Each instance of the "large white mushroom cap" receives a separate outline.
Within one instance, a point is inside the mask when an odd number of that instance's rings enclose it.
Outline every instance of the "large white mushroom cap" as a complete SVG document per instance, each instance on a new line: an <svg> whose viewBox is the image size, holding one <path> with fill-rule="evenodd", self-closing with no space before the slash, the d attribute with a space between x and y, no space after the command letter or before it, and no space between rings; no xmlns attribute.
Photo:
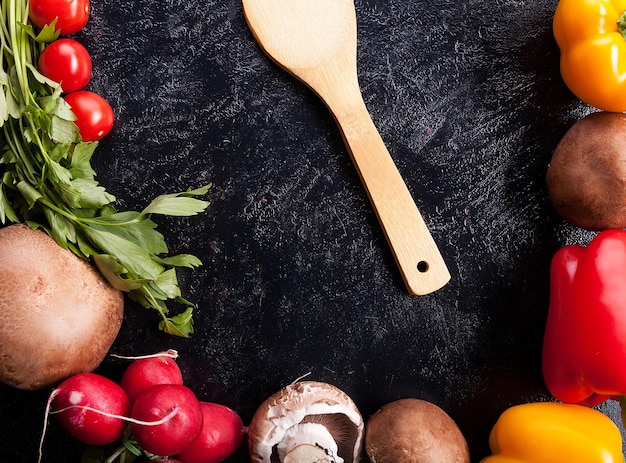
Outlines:
<svg viewBox="0 0 626 463"><path fill-rule="evenodd" d="M248 439L251 460L255 463L283 463L287 455L297 447L310 446L321 448L327 456L327 463L359 463L363 445L364 423L360 412L348 395L336 387L327 383L311 381L302 381L286 386L263 402L255 414L249 426Z"/></svg>

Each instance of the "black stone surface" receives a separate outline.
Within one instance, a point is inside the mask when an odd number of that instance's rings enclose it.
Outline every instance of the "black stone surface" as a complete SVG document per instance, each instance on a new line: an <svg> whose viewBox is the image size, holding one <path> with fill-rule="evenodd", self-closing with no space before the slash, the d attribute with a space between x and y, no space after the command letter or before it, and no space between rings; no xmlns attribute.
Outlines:
<svg viewBox="0 0 626 463"><path fill-rule="evenodd" d="M185 340L158 333L156 314L129 304L124 325L112 351L128 355L177 348L185 380L202 400L219 402L234 408L247 424L257 407L269 395L301 376L334 384L350 394L366 418L388 401L410 396L434 401L455 419L465 434L475 463L488 454L488 434L500 413L513 404L548 399L540 371L541 342L548 305L548 265L553 252L565 243L587 241L588 235L567 225L551 210L543 179L553 149L567 128L589 110L569 93L559 77L557 49L550 30L555 0L356 0L359 36L358 61L361 87L368 108L436 240L453 276L451 282L438 292L419 298L408 294L335 125L325 106L306 88L272 63L259 49L246 26L239 1L229 0L93 0L90 24L76 36L93 55L94 73L89 88L108 98L117 116L115 130L99 145L94 162L102 184L118 198L120 208L139 209L155 196L213 182L207 214L187 219L156 219L173 252L196 253L205 263L198 271L179 273L184 296L198 303L195 335ZM0 446L0 461L35 462L48 391L24 392L0 386L0 423L4 437ZM79 462L83 449L52 420L43 446L45 463ZM117 380L126 363L108 358L98 371ZM248 462L244 446L229 462ZM617 421L616 404L607 404L603 409Z"/></svg>

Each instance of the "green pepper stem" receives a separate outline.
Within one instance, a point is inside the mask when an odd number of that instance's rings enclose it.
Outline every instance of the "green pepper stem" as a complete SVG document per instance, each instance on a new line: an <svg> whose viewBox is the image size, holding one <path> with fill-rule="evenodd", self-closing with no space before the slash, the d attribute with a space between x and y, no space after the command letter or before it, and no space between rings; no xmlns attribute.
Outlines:
<svg viewBox="0 0 626 463"><path fill-rule="evenodd" d="M624 39L626 39L626 11L624 11L621 15L617 22L617 26L619 31Z"/></svg>

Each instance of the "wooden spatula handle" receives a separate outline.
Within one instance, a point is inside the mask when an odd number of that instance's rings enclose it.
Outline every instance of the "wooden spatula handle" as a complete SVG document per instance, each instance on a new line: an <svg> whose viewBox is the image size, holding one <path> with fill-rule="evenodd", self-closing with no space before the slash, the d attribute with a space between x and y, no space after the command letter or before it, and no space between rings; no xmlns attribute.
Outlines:
<svg viewBox="0 0 626 463"><path fill-rule="evenodd" d="M400 269L408 290L412 295L423 295L438 290L450 280L450 275L446 265L406 185L363 103L351 109L350 113L335 114L347 146Z"/></svg>

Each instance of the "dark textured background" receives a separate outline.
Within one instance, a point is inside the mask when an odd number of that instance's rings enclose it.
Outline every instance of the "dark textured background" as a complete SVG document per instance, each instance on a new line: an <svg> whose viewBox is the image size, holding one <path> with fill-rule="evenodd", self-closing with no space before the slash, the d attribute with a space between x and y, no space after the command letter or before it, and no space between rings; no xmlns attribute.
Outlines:
<svg viewBox="0 0 626 463"><path fill-rule="evenodd" d="M366 104L436 240L453 276L450 284L432 295L417 297L408 295L331 115L310 91L267 59L250 36L238 0L93 0L91 21L78 37L93 55L94 73L90 87L110 100L117 117L116 127L96 151L95 166L102 184L118 197L120 208L139 209L155 196L213 182L207 214L189 219L156 219L173 252L196 253L205 263L198 271L179 274L185 297L197 302L196 333L187 341L158 333L156 313L128 305L126 321L112 351L128 355L177 348L185 379L202 400L220 402L234 408L247 424L258 405L269 395L302 375L335 384L350 394L366 418L390 400L411 396L434 401L456 420L469 441L474 463L488 454L488 433L500 413L512 404L547 399L540 371L541 342L548 301L548 264L553 253L561 244L587 241L588 235L566 225L555 215L547 199L543 177L553 149L567 128L589 110L565 89L558 72L558 52L550 31L555 0L356 0L359 35L359 77ZM1 461L35 461L47 392L23 392L0 386ZM44 447L45 462L78 462L83 449L52 420ZM108 358L99 371L117 379L126 363ZM248 461L244 447L231 462ZM616 407L610 403L603 409L615 419Z"/></svg>

